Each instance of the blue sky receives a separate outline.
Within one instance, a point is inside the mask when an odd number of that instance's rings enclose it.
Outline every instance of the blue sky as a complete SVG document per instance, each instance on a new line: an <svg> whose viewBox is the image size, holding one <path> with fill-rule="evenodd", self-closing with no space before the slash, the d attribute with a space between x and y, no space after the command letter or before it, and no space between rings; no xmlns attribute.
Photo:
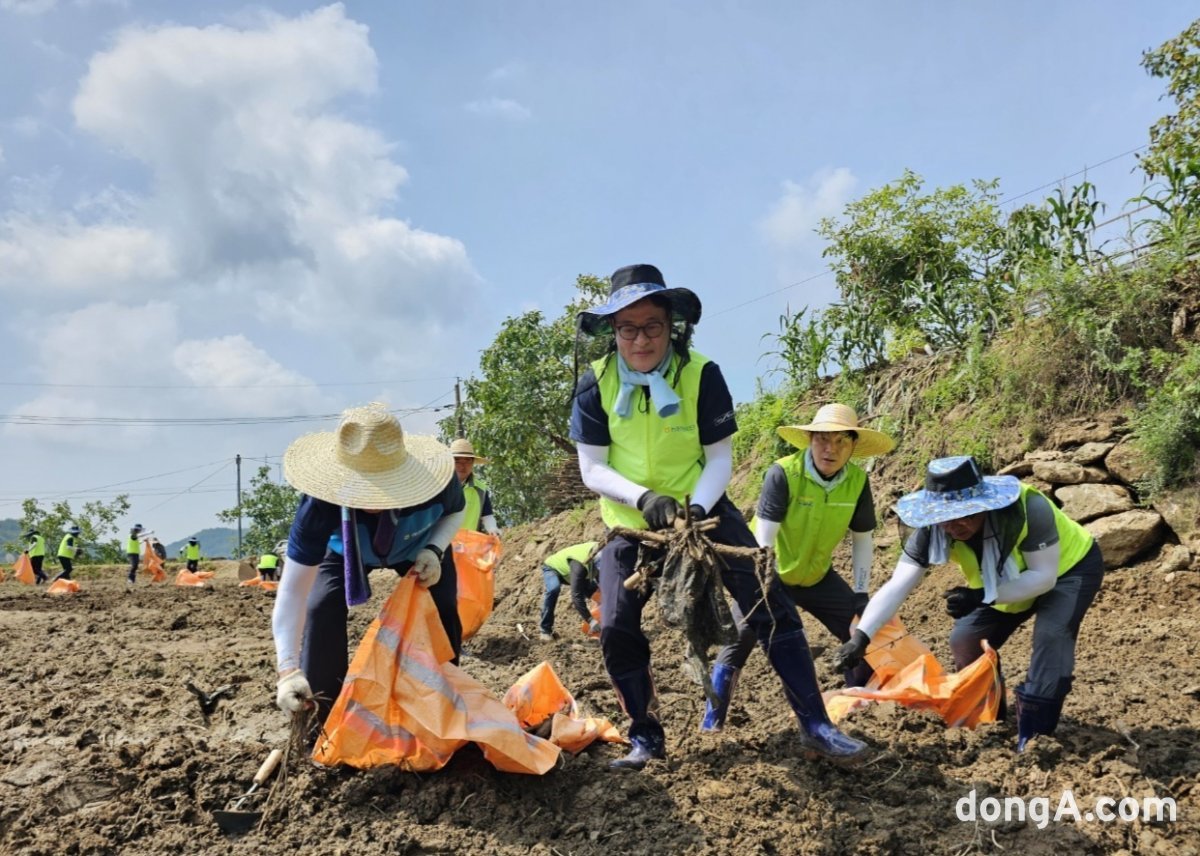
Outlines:
<svg viewBox="0 0 1200 856"><path fill-rule="evenodd" d="M470 375L504 317L535 307L558 314L578 273L606 274L626 263L650 261L705 301L697 345L724 366L737 400L747 400L769 365L760 339L788 306L821 305L834 296L832 276L786 288L823 270L814 223L910 167L934 186L999 177L1003 194L1017 195L1144 144L1148 125L1167 108L1138 58L1189 24L1187 3L1069 3L509 2L181 3L104 0L0 0L0 321L5 333L4 415L189 418L331 413L372 398L412 410L452 402L453 377ZM232 456L276 456L298 432L332 428L331 422L280 425L150 426L0 424L0 517L18 515L20 496L51 497L145 477L88 496L132 492L135 518L171 540L213 524L213 513L233 499ZM1141 188L1133 155L1089 171L1113 214ZM409 430L426 433L440 414L425 410L404 418Z"/></svg>

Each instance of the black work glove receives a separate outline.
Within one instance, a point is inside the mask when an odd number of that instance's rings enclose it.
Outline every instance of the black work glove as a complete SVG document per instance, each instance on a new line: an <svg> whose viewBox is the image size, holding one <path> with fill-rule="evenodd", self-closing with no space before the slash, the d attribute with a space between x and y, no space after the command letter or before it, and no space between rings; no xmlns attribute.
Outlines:
<svg viewBox="0 0 1200 856"><path fill-rule="evenodd" d="M641 512L651 530L661 530L672 526L677 516L682 516L682 509L678 501L670 496L662 495L648 490L638 499L637 508Z"/></svg>
<svg viewBox="0 0 1200 856"><path fill-rule="evenodd" d="M844 672L854 668L862 662L865 656L870 639L863 631L856 629L849 640L838 648L833 657L833 666L836 671Z"/></svg>
<svg viewBox="0 0 1200 856"><path fill-rule="evenodd" d="M693 504L689 506L689 511L690 517L693 522L697 522L707 518L708 514L703 507L697 504Z"/></svg>
<svg viewBox="0 0 1200 856"><path fill-rule="evenodd" d="M946 603L946 612L956 619L965 617L983 605L984 593L982 589L974 589L963 586L959 586L950 589L943 593Z"/></svg>
<svg viewBox="0 0 1200 856"><path fill-rule="evenodd" d="M853 592L853 600L854 610L861 620L869 600L869 594L865 592Z"/></svg>

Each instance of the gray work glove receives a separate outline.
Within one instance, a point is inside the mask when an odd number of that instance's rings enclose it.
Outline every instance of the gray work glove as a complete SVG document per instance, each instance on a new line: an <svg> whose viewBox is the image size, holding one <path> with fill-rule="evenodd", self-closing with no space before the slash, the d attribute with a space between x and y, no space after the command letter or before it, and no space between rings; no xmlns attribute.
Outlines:
<svg viewBox="0 0 1200 856"><path fill-rule="evenodd" d="M433 550L424 547L415 557L411 570L417 577L419 584L427 588L431 587L439 581L441 574L441 560Z"/></svg>
<svg viewBox="0 0 1200 856"><path fill-rule="evenodd" d="M277 682L277 706L286 713L295 713L310 707L313 703L313 693L304 673L299 668L282 675Z"/></svg>
<svg viewBox="0 0 1200 856"><path fill-rule="evenodd" d="M838 648L833 657L833 666L836 671L845 672L857 666L864 659L870 639L863 631L856 629L852 634L851 639Z"/></svg>

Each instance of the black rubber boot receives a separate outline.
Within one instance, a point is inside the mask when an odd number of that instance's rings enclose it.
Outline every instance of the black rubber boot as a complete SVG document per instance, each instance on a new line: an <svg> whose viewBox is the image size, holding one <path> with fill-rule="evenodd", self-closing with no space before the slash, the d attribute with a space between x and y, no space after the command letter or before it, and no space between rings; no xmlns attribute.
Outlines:
<svg viewBox="0 0 1200 856"><path fill-rule="evenodd" d="M632 749L624 758L611 761L608 768L615 770L641 771L651 759L665 759L665 735L656 715L656 697L649 667L611 678L622 708L632 721L629 731L629 737Z"/></svg>
<svg viewBox="0 0 1200 856"><path fill-rule="evenodd" d="M1038 735L1051 735L1056 731L1064 699L1035 696L1026 692L1023 684L1015 688L1014 692L1018 735L1017 752L1024 752L1029 740Z"/></svg>

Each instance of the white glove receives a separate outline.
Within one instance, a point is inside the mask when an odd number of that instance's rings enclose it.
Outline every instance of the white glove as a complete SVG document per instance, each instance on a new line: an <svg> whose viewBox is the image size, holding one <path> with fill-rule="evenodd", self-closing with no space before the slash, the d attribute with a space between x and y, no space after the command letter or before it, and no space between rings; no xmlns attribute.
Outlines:
<svg viewBox="0 0 1200 856"><path fill-rule="evenodd" d="M420 584L427 588L431 587L439 581L441 574L441 559L431 550L424 548L416 555L411 570L417 577Z"/></svg>
<svg viewBox="0 0 1200 856"><path fill-rule="evenodd" d="M313 704L313 694L310 686L302 670L296 669L286 674L278 680L276 704L284 713L295 713L305 709Z"/></svg>

